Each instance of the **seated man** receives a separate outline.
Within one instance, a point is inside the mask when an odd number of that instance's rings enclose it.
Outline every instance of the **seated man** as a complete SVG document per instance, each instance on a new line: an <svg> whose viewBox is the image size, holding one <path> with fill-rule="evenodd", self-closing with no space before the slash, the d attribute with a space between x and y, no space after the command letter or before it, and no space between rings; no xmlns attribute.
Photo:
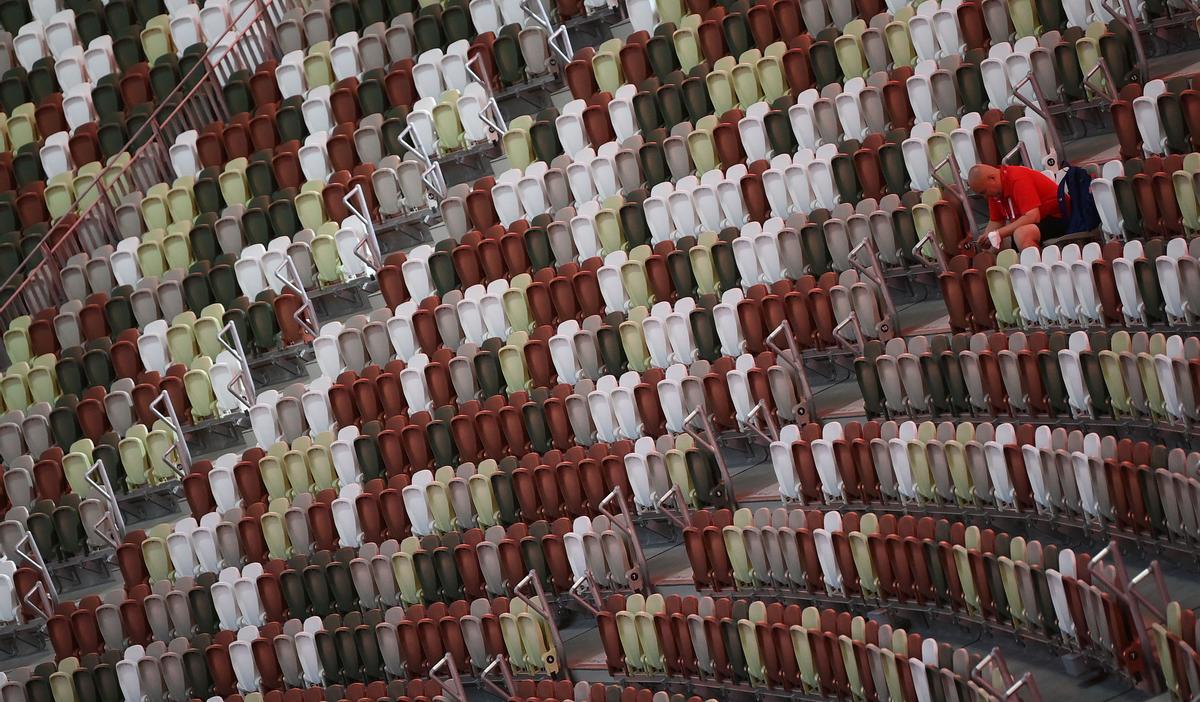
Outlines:
<svg viewBox="0 0 1200 702"><path fill-rule="evenodd" d="M1038 171L1022 166L1005 166L997 167L981 164L973 167L968 174L968 185L972 191L987 198L989 210L989 221L981 238L997 249L1001 248L1007 238L1011 235L1018 249L1038 246L1066 233L1058 201L1058 186L1053 179Z"/></svg>

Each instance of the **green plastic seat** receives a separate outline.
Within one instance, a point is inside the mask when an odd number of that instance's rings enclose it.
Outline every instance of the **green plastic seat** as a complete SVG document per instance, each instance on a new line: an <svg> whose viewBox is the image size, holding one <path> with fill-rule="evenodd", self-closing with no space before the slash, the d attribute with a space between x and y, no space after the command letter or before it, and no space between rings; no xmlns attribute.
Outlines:
<svg viewBox="0 0 1200 702"><path fill-rule="evenodd" d="M250 332L248 336L260 350L269 350L275 348L278 343L279 329L273 306L268 303L257 301L249 306L247 314L247 325Z"/></svg>
<svg viewBox="0 0 1200 702"><path fill-rule="evenodd" d="M152 92L156 100L162 101L179 86L181 77L180 73L179 58L173 54L167 54L158 58L150 69L149 78Z"/></svg>
<svg viewBox="0 0 1200 702"><path fill-rule="evenodd" d="M101 14L94 9L90 8L76 13L75 18L76 26L82 46L87 46L96 38L107 34Z"/></svg>
<svg viewBox="0 0 1200 702"><path fill-rule="evenodd" d="M433 6L422 8L422 14L414 20L413 33L418 54L436 48L440 48L446 44L445 37L439 15L434 11ZM440 12L440 7L436 7L437 11Z"/></svg>
<svg viewBox="0 0 1200 702"><path fill-rule="evenodd" d="M396 15L391 12L384 0L359 0L358 5L358 9L360 24L363 28L369 27L377 22L389 23Z"/></svg>
<svg viewBox="0 0 1200 702"><path fill-rule="evenodd" d="M360 109L363 115L382 114L388 107L388 98L382 77L376 75L380 71L372 71L360 82L357 93Z"/></svg>
<svg viewBox="0 0 1200 702"><path fill-rule="evenodd" d="M291 237L302 228L292 199L287 197L282 197L271 202L268 211L271 230L274 237Z"/></svg>
<svg viewBox="0 0 1200 702"><path fill-rule="evenodd" d="M271 168L271 158L270 151L257 151L250 155L246 164L246 184L250 189L251 198L270 197L275 193L277 185L275 181L275 172Z"/></svg>
<svg viewBox="0 0 1200 702"><path fill-rule="evenodd" d="M302 100L297 96L282 101L276 112L276 127L281 143L295 140L303 142L308 134L301 110Z"/></svg>
<svg viewBox="0 0 1200 702"><path fill-rule="evenodd" d="M78 509L79 495L64 495L63 502L74 502L74 505L66 504L55 508L52 515L54 529L63 557L69 558L83 554L87 549L87 538Z"/></svg>
<svg viewBox="0 0 1200 702"><path fill-rule="evenodd" d="M28 83L28 75L24 68L18 66L6 71L0 79L0 103L3 107L5 112L11 114L18 106L31 101Z"/></svg>
<svg viewBox="0 0 1200 702"><path fill-rule="evenodd" d="M357 459L365 480L370 480L375 478L382 477L386 474L383 457L380 452L378 444L372 436L360 436L355 439L354 448Z"/></svg>
<svg viewBox="0 0 1200 702"><path fill-rule="evenodd" d="M39 500L34 506L26 521L27 528L43 557L48 561L57 560L61 558L60 550L51 516L54 505L51 500Z"/></svg>
<svg viewBox="0 0 1200 702"><path fill-rule="evenodd" d="M242 217L242 229L245 240L248 245L259 244L266 246L272 237L268 214L269 202L266 196L252 198Z"/></svg>
<svg viewBox="0 0 1200 702"><path fill-rule="evenodd" d="M29 4L22 0L8 0L0 5L0 25L14 37L17 36L22 26L32 21L32 17Z"/></svg>
<svg viewBox="0 0 1200 702"><path fill-rule="evenodd" d="M248 70L242 69L231 74L222 89L230 114L237 114L245 112L253 112L255 107L252 93L249 88L249 81L250 75Z"/></svg>
<svg viewBox="0 0 1200 702"><path fill-rule="evenodd" d="M492 491L495 497L495 503L500 515L501 524L511 524L521 521L522 517L517 502L510 474L502 471L498 471L491 476Z"/></svg>
<svg viewBox="0 0 1200 702"><path fill-rule="evenodd" d="M40 103L48 97L57 93L61 93L62 89L58 82L57 75L54 69L54 60L50 57L44 57L34 63L29 72L28 83L31 100L36 103Z"/></svg>
<svg viewBox="0 0 1200 702"><path fill-rule="evenodd" d="M505 85L512 85L525 79L525 67L519 44L519 39L516 31L509 31L511 27L504 27L493 44L493 57L501 83Z"/></svg>
<svg viewBox="0 0 1200 702"><path fill-rule="evenodd" d="M146 60L139 36L142 30L140 25L136 24L130 26L128 34L114 36L113 47L114 57L119 68L123 71L127 70Z"/></svg>
<svg viewBox="0 0 1200 702"><path fill-rule="evenodd" d="M128 329L137 327L137 321L134 315L131 303L128 296L119 296L114 294L105 304L105 313L109 326L110 332L115 335Z"/></svg>
<svg viewBox="0 0 1200 702"><path fill-rule="evenodd" d="M449 4L444 10L442 16L442 26L448 43L460 40L473 40L477 33L473 25L470 14L464 5Z"/></svg>
<svg viewBox="0 0 1200 702"><path fill-rule="evenodd" d="M497 354L493 351L482 350L473 358L477 379L482 392L487 396L499 394L503 391L505 385Z"/></svg>
<svg viewBox="0 0 1200 702"><path fill-rule="evenodd" d="M335 560L326 567L326 578L329 582L331 595L335 604L340 611L353 613L359 606L358 595L353 583L348 562L344 562Z"/></svg>
<svg viewBox="0 0 1200 702"><path fill-rule="evenodd" d="M537 120L529 129L529 138L535 158L548 164L564 152L558 137L558 133L553 121Z"/></svg>
<svg viewBox="0 0 1200 702"><path fill-rule="evenodd" d="M339 0L330 6L330 16L335 35L340 35L350 32L362 30L362 26L356 4L348 0Z"/></svg>

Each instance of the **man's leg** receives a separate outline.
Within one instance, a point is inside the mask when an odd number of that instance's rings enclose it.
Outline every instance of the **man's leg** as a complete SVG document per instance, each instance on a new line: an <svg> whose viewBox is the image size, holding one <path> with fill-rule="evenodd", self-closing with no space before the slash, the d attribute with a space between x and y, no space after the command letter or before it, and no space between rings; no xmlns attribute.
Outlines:
<svg viewBox="0 0 1200 702"><path fill-rule="evenodd" d="M1035 248L1039 245L1041 238L1039 227L1034 224L1028 224L1020 227L1014 231L1013 236L1014 242L1018 250L1034 247Z"/></svg>

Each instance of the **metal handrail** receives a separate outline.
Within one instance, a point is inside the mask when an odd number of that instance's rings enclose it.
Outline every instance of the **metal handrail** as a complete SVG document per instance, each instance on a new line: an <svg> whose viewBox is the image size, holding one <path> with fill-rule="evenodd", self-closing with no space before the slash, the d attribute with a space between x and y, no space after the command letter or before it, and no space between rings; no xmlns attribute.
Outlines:
<svg viewBox="0 0 1200 702"><path fill-rule="evenodd" d="M169 95L161 102L117 154L134 153L124 165L107 165L87 187L77 195L68 212L58 219L43 238L0 286L0 291L13 285L18 276L25 276L9 298L0 300L0 320L9 321L18 315L36 312L64 296L60 269L71 256L99 245L96 241L83 243L78 240L88 232L115 245L118 241L115 210L124 196L157 183L174 180L169 163L169 149L178 134L214 121L228 120L228 111L222 89L222 78L241 68L256 66L276 45L274 17L280 17L293 0L251 0L237 17L232 18L226 32L214 42ZM134 144L145 141L134 151ZM40 262L30 266L40 256Z"/></svg>

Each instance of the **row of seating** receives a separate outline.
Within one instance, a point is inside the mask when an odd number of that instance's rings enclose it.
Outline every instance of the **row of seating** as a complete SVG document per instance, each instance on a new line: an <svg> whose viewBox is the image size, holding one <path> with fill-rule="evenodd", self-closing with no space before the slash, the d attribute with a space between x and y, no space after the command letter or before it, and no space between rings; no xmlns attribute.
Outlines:
<svg viewBox="0 0 1200 702"><path fill-rule="evenodd" d="M1174 154L1163 158L1132 159L1120 162L1107 162L1094 181L1093 193L1100 214L1102 230L1111 237L1148 239L1180 236L1194 230L1193 204L1196 199L1193 175L1197 170L1196 157Z"/></svg>
<svg viewBox="0 0 1200 702"><path fill-rule="evenodd" d="M115 666L126 661L119 651L101 656L85 656L13 669L8 672L8 684L31 700L51 700L55 691L70 690L89 700L123 698L124 690ZM236 691L237 676L230 668L231 660L218 661L221 677L218 684L236 690L225 697L232 700L251 702L335 702L342 699L363 700L385 699L395 702L430 702L443 691L437 683L422 679L397 679L390 682L335 684L303 688L294 687L242 694ZM135 655L148 664L165 659L170 675L168 689L164 681L154 680L145 684L138 678L134 687L135 668L123 665L123 674L132 674L129 681L132 691L144 690L168 696L204 695L216 687L204 666L208 664L203 655L188 655L186 668L180 670L183 659L179 652L169 650L160 655L160 649L168 645L157 641ZM208 647L212 638L196 637L196 645ZM180 650L185 652L189 639L183 638ZM304 679L301 674L292 679Z"/></svg>
<svg viewBox="0 0 1200 702"><path fill-rule="evenodd" d="M827 425L825 429L784 427L770 451L783 499L807 503L934 505L1001 512L1015 510L1049 517L1088 532L1128 536L1148 545L1171 543L1187 548L1194 544L1198 533L1193 506L1197 455L1178 449L1049 426L959 423L872 422L867 424Z"/></svg>
<svg viewBox="0 0 1200 702"><path fill-rule="evenodd" d="M825 274L819 281L809 276L750 289L748 298L738 287L726 291L717 302L708 296L680 298L676 303L626 299L617 276L624 276L634 294L648 290L638 261L627 261L620 273L606 266L599 271L606 297L615 302L604 317L569 297L572 288L594 295L597 276L583 270L570 281L560 276L547 285L506 288L503 280L492 282L489 293L473 285L462 300L453 292L442 298L427 298L420 308L411 302L397 306L397 315L377 313L323 326L313 345L323 377L334 378L345 369L358 371L370 363L386 363L394 355L420 370L431 360L449 354L443 362L465 355L476 369L453 379L459 397L472 397L481 389L485 396L500 390L494 382L503 381L511 392L533 385L544 386L599 376L683 364L766 351L765 337L787 316L799 334L806 334L818 348L836 347L836 336L853 340L856 332L836 328L856 312L859 327L867 338L890 338L892 331L883 314L884 303L878 288L852 271ZM406 391L408 404L419 409L432 401L427 389L414 396L415 386ZM482 374L494 364L479 356L495 354L503 377ZM555 309L562 310L564 321L554 325Z"/></svg>
<svg viewBox="0 0 1200 702"><path fill-rule="evenodd" d="M1164 80L1149 80L1143 85L1135 83L1122 87L1110 107L1122 158L1136 158L1158 154L1187 154L1193 152L1200 132L1192 131L1198 126L1197 95L1190 76L1182 76Z"/></svg>
<svg viewBox="0 0 1200 702"><path fill-rule="evenodd" d="M182 282L177 278L164 280L144 279L136 291L127 286L115 289L111 297L101 292L88 296L85 301L71 300L56 308L48 308L34 317L24 316L15 319L6 337L6 349L14 363L37 362L54 370L59 389L77 394L93 386L109 387L117 378L113 370L126 377L134 375L147 364L158 365L163 354L171 355L169 339L178 342L180 351L190 346L202 350L215 351L215 334L228 323L233 322L248 353L257 354L299 341L302 332L291 315L299 306L298 296L289 292L278 295L272 289L259 292L254 302L245 296L233 297L228 306L203 295L204 275L188 280L189 296L200 312L185 307ZM234 283L229 265L223 271L211 272L213 280ZM161 324L142 342L144 329L157 321L172 321L164 331ZM219 353L210 359L221 361ZM195 359L194 351L184 353Z"/></svg>
<svg viewBox="0 0 1200 702"><path fill-rule="evenodd" d="M979 266L987 263L986 257L977 257L968 264L960 262L953 273L941 277L944 292L964 294L949 305L954 329L986 328L990 318L1001 328L1040 328L1104 326L1115 323L1138 328L1167 328L1173 324L1189 324L1191 319L1195 259L1185 238L1165 240L1111 242L1103 246L1088 243L1081 252L1077 245L1023 251L1019 258L1013 251L1001 252L985 270L988 293L979 290ZM976 309L984 314L976 318Z"/></svg>
<svg viewBox="0 0 1200 702"><path fill-rule="evenodd" d="M518 502L528 519L594 514L600 501L618 483L628 497L633 491L623 469L614 476L609 468L593 474L609 445L619 445L628 454L635 446L595 434L576 434L587 427L582 396L548 397L541 403L536 392L532 402L515 397L506 404L497 396L483 404L465 402L451 415L451 406L443 406L432 414L414 413L406 426L403 414L390 416L385 423L366 419L361 431L350 425L338 432L317 434L314 441L305 436L270 447L271 455L258 448L248 450L241 459L234 455L223 456L211 467L197 468L184 479L185 493L197 517L210 509L226 510L283 497L401 475L426 474L424 488L435 469L452 471L448 477L439 477L440 489L453 480L453 466L462 466L466 479L482 473L479 500L488 499L460 515L461 525L473 527L477 518L490 525L495 517L489 505L498 498L514 509ZM713 460L692 452L685 441L670 459L677 473L687 477L685 495L701 503L720 501L722 495ZM533 462L523 472L512 464L497 473L497 462L507 455L520 455ZM700 381L692 378L680 393L704 393ZM654 452L643 440L636 451L650 461ZM645 412L654 411L644 395L650 389L636 391ZM540 461L553 470L541 471ZM481 486L491 484L490 492Z"/></svg>
<svg viewBox="0 0 1200 702"><path fill-rule="evenodd" d="M892 161L887 150L874 158L886 165L865 163L846 169L858 182L837 181L838 192L848 188L878 198L884 185L896 191L907 181L920 190L932 185L929 162L938 163L953 152L964 171L977 162L996 162L1017 144L1013 125L1003 122L1006 115L1020 128L1022 138L1029 137L1030 158L1040 166L1050 152L1038 127L1041 121L1018 105L1001 110L953 114L935 122L921 122L887 131L888 117L877 103L880 91L855 83L835 99L819 98L814 91L804 93L793 106L778 108L757 101L744 110L736 105L729 110L703 114L694 121L685 120L669 130L649 125L643 141L661 146L647 146L619 138L606 108L618 104L603 93L589 101L578 100L568 104L561 113L552 110L513 119L502 141L511 166L521 169L538 159L549 163L562 154L578 154L589 146L596 151L584 153L584 163L593 160L592 152L604 157L634 145L643 161L660 149L664 154L642 165L651 188L675 174L677 178L687 174L689 159L702 175L723 163L726 168L744 160L764 160L772 156L812 150L831 158L840 152L850 155L864 148L879 152L883 143L905 143L904 157ZM800 160L798 156L788 160L806 166L811 157ZM631 119L625 130L634 131L639 127ZM806 200L793 205L806 212ZM913 163L912 155L929 154Z"/></svg>
<svg viewBox="0 0 1200 702"><path fill-rule="evenodd" d="M203 471L193 470L206 478L213 501L203 500L200 492L189 497L193 502L223 511L242 505L348 485L401 474L412 475L424 470L477 463L486 478L505 456L506 442L491 433L453 448L447 445L445 432L460 436L470 430L469 414L447 423L438 411L436 419L414 412L413 423L396 429L398 422L389 418L383 429L374 420L365 422L362 431L351 425L336 432L325 430L310 438L300 427L295 439L268 443L268 449L250 448L240 456L226 453ZM533 518L544 511L551 518L558 517L559 497L545 494L540 508L537 501L526 502L524 492L520 498ZM463 412L483 413L494 421L493 410L464 405ZM571 451L573 464L585 459L582 446ZM280 427L279 418L258 417L259 423ZM543 452L551 465L559 463L558 454L548 449ZM287 426L287 419L297 408L282 408L280 417ZM537 468L539 453L521 453L534 462L529 469ZM593 510L607 492L589 496ZM578 500L578 477L568 491ZM532 496L532 483L525 482L520 489ZM463 524L472 525L470 512L464 514ZM577 504L572 514L585 514ZM491 519L492 510L483 510L486 519ZM508 465L503 473L511 473L515 466ZM528 482L530 475L522 471L521 478ZM508 496L508 488L496 491ZM386 473L381 458L388 463Z"/></svg>
<svg viewBox="0 0 1200 702"><path fill-rule="evenodd" d="M895 17L888 13L851 21L842 28L801 33L793 3L776 3L725 14L721 9L685 16L678 22L643 28L623 40L613 40L595 48L580 49L566 70L567 84L576 98L584 99L601 90L620 96L628 87L665 107L663 88L682 91L689 110L703 100L706 88L718 114L737 102L747 109L761 81L767 103L773 103L789 89L794 96L814 89L831 99L839 90L831 87L861 79L882 89L895 126L906 125L901 106L907 93L918 113L934 109L935 101L947 117L959 103L969 112L1015 105L1014 89L1030 71L1049 101L1068 103L1089 98L1094 90L1082 78L1103 58L1120 89L1131 81L1130 40L1123 27L1096 21L1061 31L1049 25L1032 34L993 33L983 26L985 18L1007 23L1011 18L995 4L984 11L978 3L952 3L903 7ZM1032 100L1032 87L1021 86L1021 92Z"/></svg>
<svg viewBox="0 0 1200 702"><path fill-rule="evenodd" d="M632 595L609 597L597 618L610 672L634 680L699 678L717 687L754 690L785 689L816 696L851 697L867 700L918 700L944 696L962 699L986 699L990 696L970 679L978 658L965 649L842 611L727 598Z"/></svg>
<svg viewBox="0 0 1200 702"><path fill-rule="evenodd" d="M294 10L287 13L276 28L280 41L280 51L285 56L325 42L332 47L350 47L360 59L358 74L437 49L443 49L458 41L486 37L483 47L494 49L493 41L501 44L499 64L519 62L538 53L537 26L524 26L528 21L520 5L512 1L478 0L474 2L455 2L444 5L416 7L413 3L390 3L387 8L375 2L363 8L344 3L328 6L316 5L304 11ZM350 62L352 57L344 48L339 61ZM517 38L521 52L517 54L518 44L505 45ZM540 51L544 53L546 45L542 36Z"/></svg>
<svg viewBox="0 0 1200 702"><path fill-rule="evenodd" d="M307 685L367 683L405 676L422 677L449 653L463 672L483 669L495 655L506 655L515 672L546 675L558 669L557 652L545 619L518 598L459 600L450 605L375 608L320 617L296 618L212 634L194 633L167 641L156 640L146 646L135 644L109 653L118 659L107 666L102 658L85 656L93 674L115 675L120 692L131 695L191 694L205 698ZM60 642L68 647L67 631L58 628ZM77 660L73 655L62 661Z"/></svg>
<svg viewBox="0 0 1200 702"><path fill-rule="evenodd" d="M15 410L6 413L0 423L0 444L6 466L32 471L39 497L52 498L64 493L66 484L75 492L86 497L91 493L82 479L83 472L98 460L102 462L115 489L122 493L177 478L174 472L160 457L173 444L175 435L171 427L151 413L143 422L134 417L127 390L118 389L108 397L88 397L81 401L66 396L53 411L46 402L30 406L28 413ZM107 402L113 413L106 416L112 420L111 429L106 427L102 402ZM32 464L23 457L39 455L38 462ZM83 436L83 427L96 437ZM14 494L25 494L24 489L14 489ZM14 476L14 486L24 483Z"/></svg>
<svg viewBox="0 0 1200 702"><path fill-rule="evenodd" d="M973 408L983 413L1084 418L1138 419L1156 424L1186 426L1194 411L1192 374L1187 359L1194 356L1195 339L1172 335L1118 332L1109 337L1105 332L1079 333L1015 333L956 337L950 349L945 336L910 341L890 340L885 348L872 341L855 365L868 414L872 416L969 413Z"/></svg>
<svg viewBox="0 0 1200 702"><path fill-rule="evenodd" d="M889 515L763 509L756 515L745 509L736 514L696 512L688 532L689 553L698 583L704 586L822 593L848 599L911 601L933 609L960 611L973 618L1000 623L1020 636L1067 645L1070 650L1083 651L1134 679L1156 678L1161 668L1155 661L1131 660L1120 652L1142 649L1136 632L1128 630L1122 602L1092 580L1090 556L972 526ZM1194 635L1195 625L1183 625L1173 633ZM778 548L767 548L766 541L778 539ZM1089 611L1106 613L1098 618L1087 615Z"/></svg>
<svg viewBox="0 0 1200 702"><path fill-rule="evenodd" d="M604 516L571 518L489 527L400 539L383 539L383 532L369 524L362 543L350 547L349 557L330 562L322 544L329 540L327 535L316 534L312 545L297 540L293 557L292 547L262 563L228 566L229 555L214 549L213 535L229 538L236 524L207 517L201 521L217 523L198 530L195 520L185 520L172 529L157 526L139 545L134 538L126 541L135 548L123 548L123 558L144 560L144 571L152 584L164 580L182 582L219 573L220 582L211 586L220 628L234 630L245 624L261 625L264 617L274 622L286 614L302 618L306 612L321 616L362 606L415 605L469 598L511 595L528 573L536 572L546 592L565 594L577 579L591 576L594 586L606 590L638 589L641 585L627 537ZM222 551L241 548L235 536L232 542L221 542ZM132 560L122 565L124 573L140 567ZM264 567L272 583L261 582ZM331 601L326 595L331 587L336 593ZM319 517L313 517L314 526L320 525ZM353 580L353 592L345 590Z"/></svg>

